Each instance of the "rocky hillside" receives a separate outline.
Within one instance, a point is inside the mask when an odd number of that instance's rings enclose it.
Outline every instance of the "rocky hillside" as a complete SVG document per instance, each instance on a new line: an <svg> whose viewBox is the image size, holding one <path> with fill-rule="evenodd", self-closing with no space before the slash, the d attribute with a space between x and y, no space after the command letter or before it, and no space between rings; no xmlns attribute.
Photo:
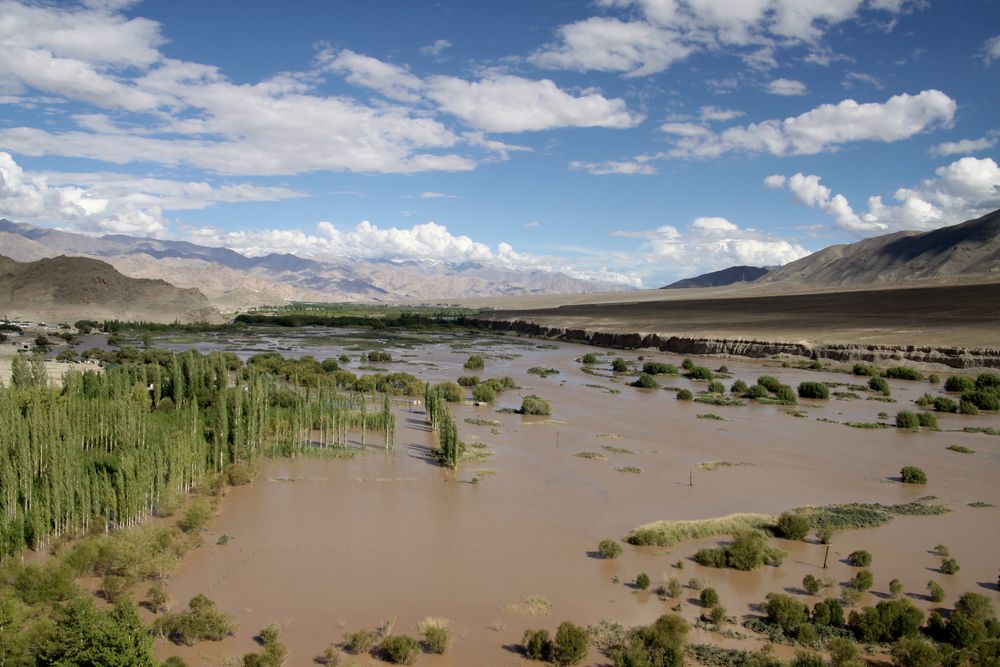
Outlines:
<svg viewBox="0 0 1000 667"><path fill-rule="evenodd" d="M770 272L756 282L762 283L786 283L807 284L812 287L837 287L908 281L916 279L998 274L1000 270L1000 209L977 219L927 232L901 232L867 239L851 244L831 246Z"/></svg>
<svg viewBox="0 0 1000 667"><path fill-rule="evenodd" d="M114 319L159 321L163 322L220 321L221 317L202 293L195 289L181 289L161 280L134 279L124 276L107 263L88 258L61 256L22 263L0 255L0 312L25 318L48 321L71 321L77 319Z"/></svg>
<svg viewBox="0 0 1000 667"><path fill-rule="evenodd" d="M726 286L735 284L752 282L769 272L770 268L741 265L699 275L695 277L679 280L660 289L682 289Z"/></svg>

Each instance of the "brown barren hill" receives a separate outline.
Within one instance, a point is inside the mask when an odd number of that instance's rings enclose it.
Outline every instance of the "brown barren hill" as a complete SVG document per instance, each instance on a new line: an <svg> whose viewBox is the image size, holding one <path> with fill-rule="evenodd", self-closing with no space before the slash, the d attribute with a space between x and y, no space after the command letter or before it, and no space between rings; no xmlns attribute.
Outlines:
<svg viewBox="0 0 1000 667"><path fill-rule="evenodd" d="M1000 209L976 219L926 232L905 231L871 238L851 244L831 246L770 272L759 279L759 283L807 284L812 287L838 287L900 282L908 280L976 275L1000 274Z"/></svg>
<svg viewBox="0 0 1000 667"><path fill-rule="evenodd" d="M63 256L31 262L21 263L0 255L0 312L47 320L71 320L75 318L137 320L166 322L221 321L221 317L198 289L181 289L161 280L133 279L123 275L106 263L88 258Z"/></svg>

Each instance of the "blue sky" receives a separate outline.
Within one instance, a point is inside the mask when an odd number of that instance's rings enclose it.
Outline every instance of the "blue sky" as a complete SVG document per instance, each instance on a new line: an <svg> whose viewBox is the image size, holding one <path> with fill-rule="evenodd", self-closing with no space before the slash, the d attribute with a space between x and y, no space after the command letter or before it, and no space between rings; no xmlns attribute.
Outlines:
<svg viewBox="0 0 1000 667"><path fill-rule="evenodd" d="M0 2L0 217L91 233L129 233L223 245L252 254L279 250L320 258L338 255L493 263L509 267L557 269L574 275L645 287L738 263L778 265L830 244L903 229L932 229L999 208L1000 1L986 0L598 0L587 2L234 2L92 0L80 3Z"/></svg>

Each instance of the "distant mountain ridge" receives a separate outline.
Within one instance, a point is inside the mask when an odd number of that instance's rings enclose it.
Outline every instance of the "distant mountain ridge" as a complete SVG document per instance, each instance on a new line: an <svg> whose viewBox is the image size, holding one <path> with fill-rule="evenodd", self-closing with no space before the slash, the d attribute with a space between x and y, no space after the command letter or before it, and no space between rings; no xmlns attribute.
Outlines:
<svg viewBox="0 0 1000 667"><path fill-rule="evenodd" d="M855 243L831 246L769 272L756 283L791 283L822 287L856 286L930 278L943 278L1000 273L1000 209L979 218L926 232L905 231L866 239Z"/></svg>
<svg viewBox="0 0 1000 667"><path fill-rule="evenodd" d="M344 257L323 261L277 253L250 257L230 249L202 246L194 243L118 235L96 237L0 220L0 254L6 253L21 261L63 254L93 257L106 261L128 276L163 279L181 287L197 287L223 310L237 310L258 305L286 303L293 300L316 301L381 301L447 299L553 293L579 293L621 290L623 286L606 282L581 280L559 272L515 269L470 262L397 261Z"/></svg>
<svg viewBox="0 0 1000 667"><path fill-rule="evenodd" d="M195 289L181 289L161 280L135 279L123 275L107 263L90 258L60 256L22 263L0 255L0 312L23 317L53 321L65 321L79 319L113 319L170 322L221 321L221 317L202 293Z"/></svg>
<svg viewBox="0 0 1000 667"><path fill-rule="evenodd" d="M753 282L770 271L770 267L762 267L739 265L680 280L660 288L661 289L679 289L713 287L726 286L741 283Z"/></svg>

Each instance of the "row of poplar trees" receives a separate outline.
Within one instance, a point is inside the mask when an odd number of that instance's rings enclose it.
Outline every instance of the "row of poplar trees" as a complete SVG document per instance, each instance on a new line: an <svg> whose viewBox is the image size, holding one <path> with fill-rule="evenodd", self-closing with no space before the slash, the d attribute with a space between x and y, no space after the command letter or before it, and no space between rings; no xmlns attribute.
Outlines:
<svg viewBox="0 0 1000 667"><path fill-rule="evenodd" d="M456 424L439 387L433 387L428 383L425 388L424 403L427 420L436 434L438 446L435 452L436 457L442 465L451 469L456 469L464 451L465 447L459 438Z"/></svg>
<svg viewBox="0 0 1000 667"><path fill-rule="evenodd" d="M43 545L52 539L97 528L108 530L133 525L153 512L160 503L187 492L206 477L238 464L254 465L262 455L292 455L348 445L348 430L383 432L385 447L391 447L395 424L389 400L338 391L334 384L302 387L233 363L218 354L154 352L136 361L110 367L105 371L67 371L60 387L50 386L40 355L29 361L19 354L15 357L10 387L0 386L0 557Z"/></svg>

